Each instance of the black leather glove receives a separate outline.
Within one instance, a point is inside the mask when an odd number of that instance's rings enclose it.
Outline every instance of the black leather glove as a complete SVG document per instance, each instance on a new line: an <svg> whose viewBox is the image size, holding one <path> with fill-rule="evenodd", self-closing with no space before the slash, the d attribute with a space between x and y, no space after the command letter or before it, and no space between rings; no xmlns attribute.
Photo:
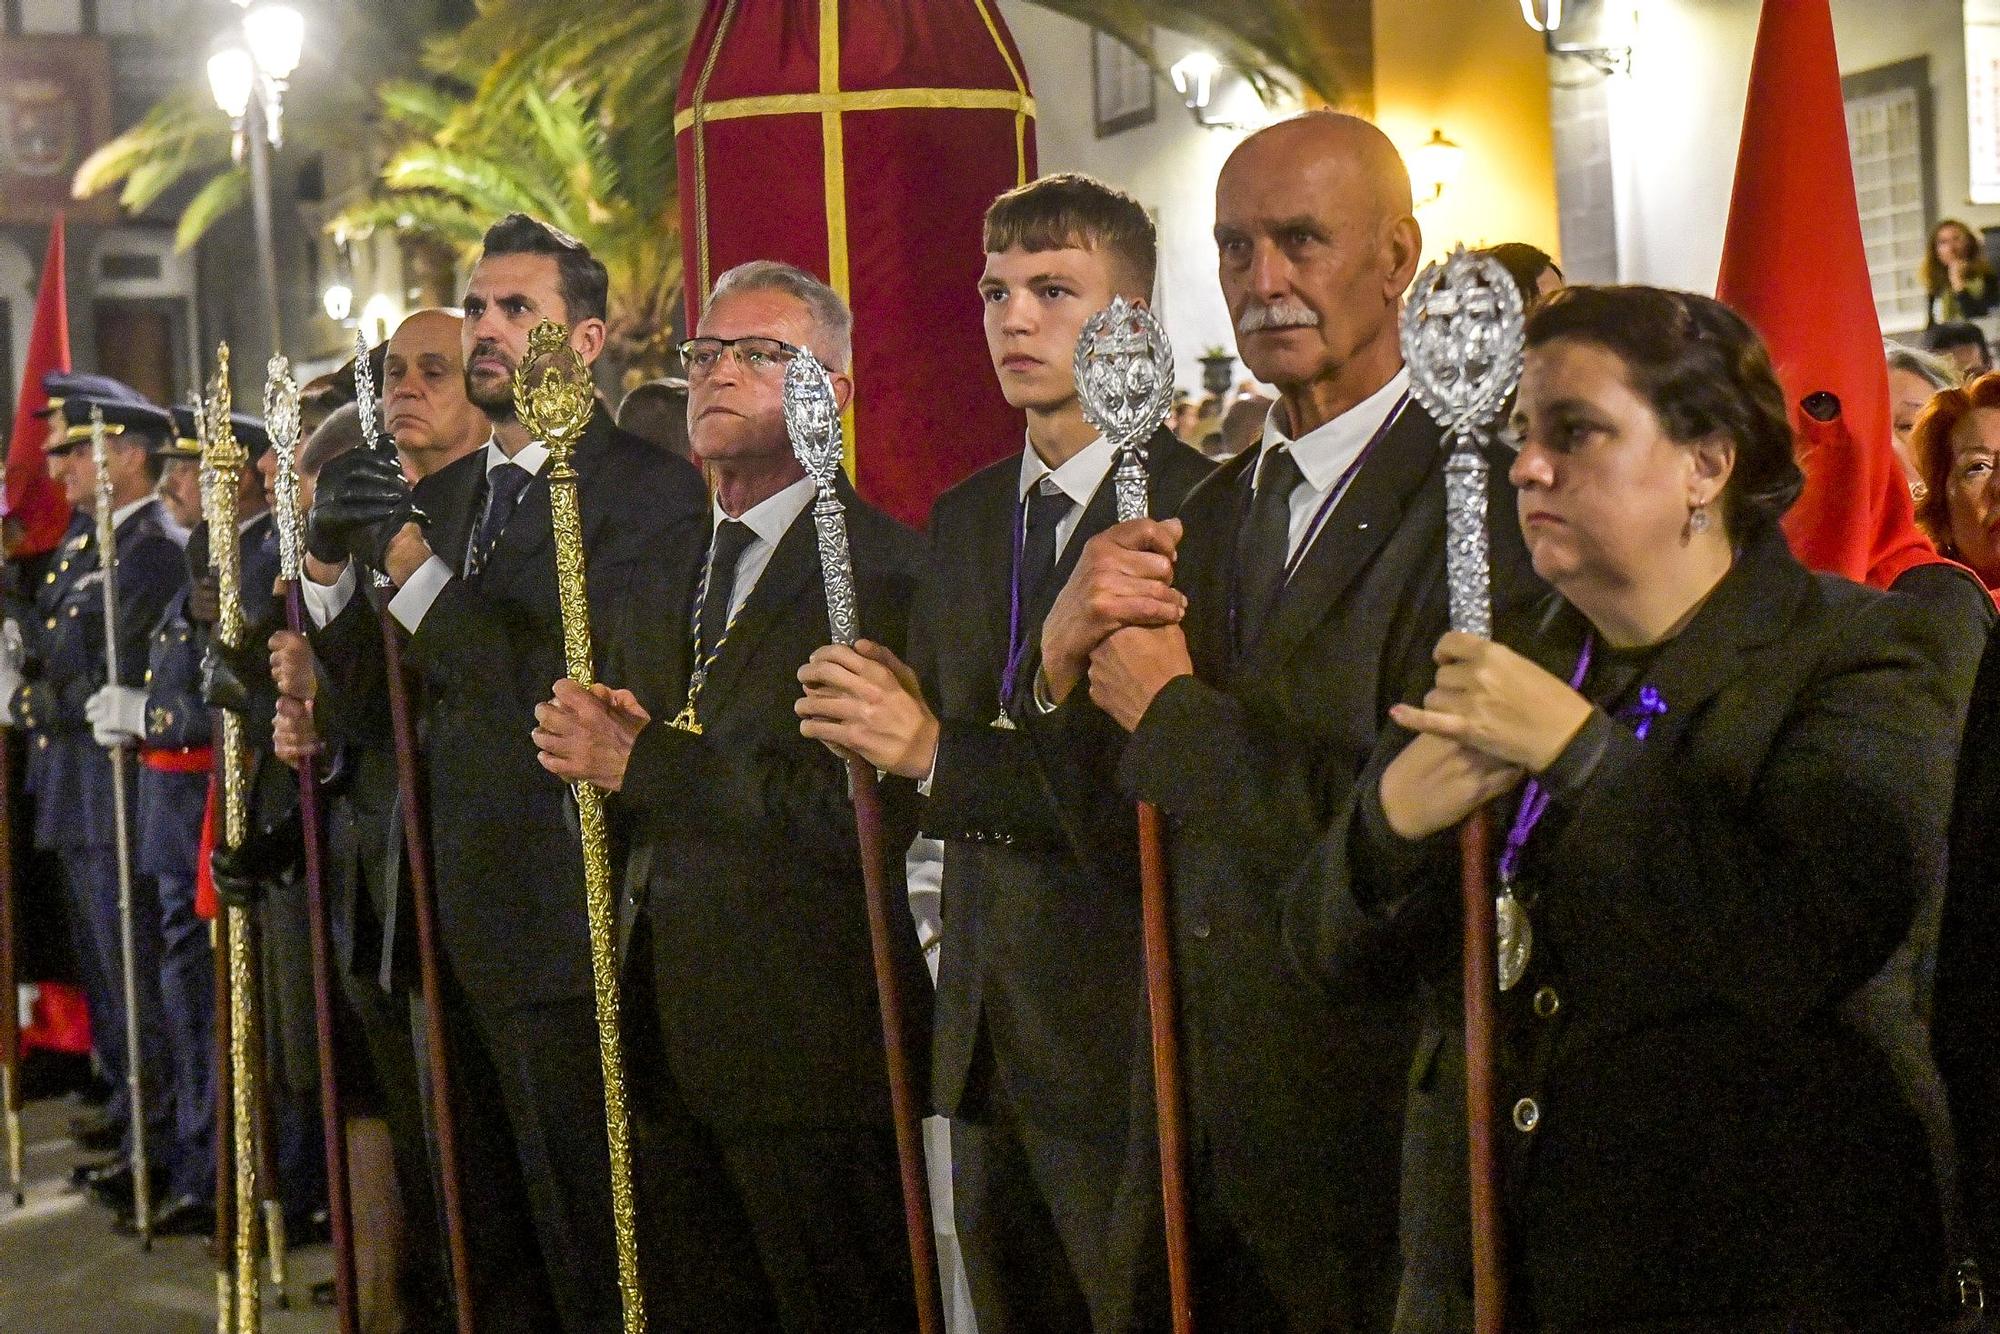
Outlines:
<svg viewBox="0 0 2000 1334"><path fill-rule="evenodd" d="M292 808L272 826L252 831L236 849L218 846L211 852L211 872L219 898L230 906L247 907L254 905L300 863L302 855L302 835L296 806Z"/></svg>
<svg viewBox="0 0 2000 1334"><path fill-rule="evenodd" d="M306 532L306 549L315 559L332 565L353 558L379 569L384 567L384 554L389 543L407 522L425 523L426 519L414 506L411 490L392 454L357 447L326 463L320 474Z"/></svg>
<svg viewBox="0 0 2000 1334"><path fill-rule="evenodd" d="M252 696L243 674L232 660L233 655L223 649L219 642L211 638L203 653L199 673L202 698L210 707L223 709L241 714L249 710Z"/></svg>

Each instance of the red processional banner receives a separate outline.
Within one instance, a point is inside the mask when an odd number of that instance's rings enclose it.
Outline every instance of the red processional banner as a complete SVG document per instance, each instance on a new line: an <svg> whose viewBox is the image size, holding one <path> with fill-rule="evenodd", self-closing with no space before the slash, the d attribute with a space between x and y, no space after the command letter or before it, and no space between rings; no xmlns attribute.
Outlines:
<svg viewBox="0 0 2000 1334"><path fill-rule="evenodd" d="M676 126L689 328L719 275L754 258L789 261L823 278L849 302L855 316L855 400L845 420L849 469L861 494L905 522L922 525L935 496L979 467L1022 447L1021 418L1001 398L985 348L975 285L983 265L980 225L993 197L1035 176L1034 106L1021 58L992 0L711 0L688 54L677 105Z"/></svg>

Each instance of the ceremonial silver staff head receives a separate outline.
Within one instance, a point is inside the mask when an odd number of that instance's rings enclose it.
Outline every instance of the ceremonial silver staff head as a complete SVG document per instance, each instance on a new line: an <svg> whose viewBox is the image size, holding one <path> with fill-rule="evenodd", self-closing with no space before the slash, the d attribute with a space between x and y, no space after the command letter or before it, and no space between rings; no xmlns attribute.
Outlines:
<svg viewBox="0 0 2000 1334"><path fill-rule="evenodd" d="M366 333L357 328L354 377L357 413L365 447L379 449L383 444L378 427L379 407Z"/></svg>
<svg viewBox="0 0 2000 1334"><path fill-rule="evenodd" d="M783 413L793 453L824 495L831 495L835 478L843 463L843 436L840 410L830 374L811 351L800 351L788 364L783 383Z"/></svg>
<svg viewBox="0 0 2000 1334"><path fill-rule="evenodd" d="M1519 380L1525 339L1522 295L1497 260L1468 253L1461 245L1442 263L1433 262L1420 273L1407 301L1400 335L1413 395L1445 431L1451 452L1446 464L1446 568L1452 629L1489 638L1492 632L1487 507L1490 465L1484 452L1499 413L1504 410Z"/></svg>
<svg viewBox="0 0 2000 1334"><path fill-rule="evenodd" d="M1525 335L1522 294L1498 261L1458 247L1443 262L1431 262L1417 277L1406 303L1401 332L1401 344L1414 396L1450 437L1485 439L1511 397L1521 372Z"/></svg>
<svg viewBox="0 0 2000 1334"><path fill-rule="evenodd" d="M1116 296L1107 307L1093 315L1080 333L1074 354L1073 371L1079 402L1086 419L1109 440L1118 455L1114 481L1119 521L1142 517L1146 514L1145 443L1162 424L1171 406L1174 382L1174 353L1160 320L1147 308Z"/></svg>
<svg viewBox="0 0 2000 1334"><path fill-rule="evenodd" d="M279 543L281 577L290 580L298 579L303 562L303 520L298 469L298 448L301 427L299 389L286 358L280 354L272 356L268 364L264 400L265 427L276 466L273 499Z"/></svg>

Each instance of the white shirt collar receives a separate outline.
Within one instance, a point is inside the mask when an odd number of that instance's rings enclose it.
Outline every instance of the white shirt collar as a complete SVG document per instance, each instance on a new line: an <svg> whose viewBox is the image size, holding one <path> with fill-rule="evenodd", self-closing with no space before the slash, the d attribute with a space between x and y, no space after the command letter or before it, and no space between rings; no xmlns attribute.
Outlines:
<svg viewBox="0 0 2000 1334"><path fill-rule="evenodd" d="M1113 445L1102 434L1055 469L1050 469L1034 448L1032 441L1027 444L1022 455L1017 495L1023 498L1045 477L1052 478L1058 488L1078 507L1087 507L1113 465Z"/></svg>
<svg viewBox="0 0 2000 1334"><path fill-rule="evenodd" d="M114 508L111 517L114 532L129 518L153 500L153 496L149 495Z"/></svg>
<svg viewBox="0 0 2000 1334"><path fill-rule="evenodd" d="M538 475L549 458L549 450L543 443L532 439L510 459L494 437L489 437L486 447L486 472L490 475L494 468L510 462L521 467L532 475Z"/></svg>
<svg viewBox="0 0 2000 1334"><path fill-rule="evenodd" d="M810 476L805 476L750 508L738 518L751 529L758 539L772 546L777 544L792 524L817 495L816 484ZM721 508L718 502L712 502L712 527L717 528L730 517Z"/></svg>
<svg viewBox="0 0 2000 1334"><path fill-rule="evenodd" d="M1332 486L1384 423L1409 387L1408 367L1403 367L1382 387L1360 403L1295 440L1288 440L1280 424L1281 405L1274 404L1267 416L1263 436L1263 447L1266 451L1278 445L1286 445L1310 489L1322 493Z"/></svg>

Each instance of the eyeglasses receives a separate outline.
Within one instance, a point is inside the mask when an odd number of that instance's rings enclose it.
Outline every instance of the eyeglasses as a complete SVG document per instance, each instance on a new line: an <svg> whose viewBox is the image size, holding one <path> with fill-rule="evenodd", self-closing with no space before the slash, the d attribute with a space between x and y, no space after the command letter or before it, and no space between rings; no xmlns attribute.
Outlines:
<svg viewBox="0 0 2000 1334"><path fill-rule="evenodd" d="M699 337L683 341L678 348L690 381L704 379L713 372L726 352L732 354L740 365L752 374L761 375L778 372L804 349L774 338L759 336L748 336L734 339Z"/></svg>

